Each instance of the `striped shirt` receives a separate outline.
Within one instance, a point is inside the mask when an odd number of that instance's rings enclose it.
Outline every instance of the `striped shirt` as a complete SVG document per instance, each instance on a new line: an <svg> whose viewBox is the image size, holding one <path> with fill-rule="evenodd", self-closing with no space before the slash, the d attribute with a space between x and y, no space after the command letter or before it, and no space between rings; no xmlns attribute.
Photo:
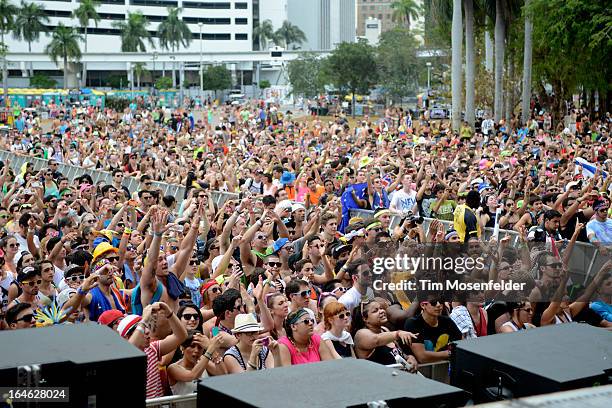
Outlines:
<svg viewBox="0 0 612 408"><path fill-rule="evenodd" d="M164 393L161 380L159 365L161 358L160 347L159 349L160 341L153 341L144 351L147 358L146 387L146 399L161 397L164 396Z"/></svg>

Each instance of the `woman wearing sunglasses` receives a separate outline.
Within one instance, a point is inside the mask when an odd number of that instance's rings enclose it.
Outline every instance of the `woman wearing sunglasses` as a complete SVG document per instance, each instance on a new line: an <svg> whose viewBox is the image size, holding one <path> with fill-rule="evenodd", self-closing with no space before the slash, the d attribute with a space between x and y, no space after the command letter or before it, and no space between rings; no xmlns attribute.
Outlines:
<svg viewBox="0 0 612 408"><path fill-rule="evenodd" d="M287 366L329 360L335 359L325 342L321 342L321 337L313 333L315 321L303 307L288 315L285 324L285 330L287 335L278 340L278 348L272 348L273 353L275 353L275 366ZM278 357L280 364L277 364Z"/></svg>
<svg viewBox="0 0 612 408"><path fill-rule="evenodd" d="M511 320L508 321L501 325L500 332L503 333L509 333L521 330L529 329L537 327L531 323L534 311L530 302L526 301L515 303L508 303L508 310L511 315Z"/></svg>
<svg viewBox="0 0 612 408"><path fill-rule="evenodd" d="M281 292L269 292L275 288L269 283L263 284L263 277L260 275L258 284L253 292L257 300L260 310L261 322L264 327L264 330L269 332L272 338L276 340L285 335L284 323L286 318L289 313L289 303L285 295Z"/></svg>
<svg viewBox="0 0 612 408"><path fill-rule="evenodd" d="M366 359L384 365L396 364L398 361L405 360L412 366L412 370L416 370L417 362L414 356L404 354L398 342L405 346L410 346L412 341L417 337L413 333L401 330L395 331L390 331L384 326L387 322L387 317L384 308L376 301L363 302L353 310L354 318L352 324L352 333L355 343L355 355L359 358Z"/></svg>
<svg viewBox="0 0 612 408"><path fill-rule="evenodd" d="M177 316L187 331L191 330L195 330L201 332L203 331L202 327L203 323L202 319L202 315L200 311L196 305L192 303L186 303L179 307L177 312Z"/></svg>
<svg viewBox="0 0 612 408"><path fill-rule="evenodd" d="M208 375L219 375L226 374L225 365L218 362L213 356L223 344L223 337L218 335L209 340L202 333L195 331L191 331L186 339L179 348L182 353L182 357L178 361L167 368L168 380L173 395L188 395L196 392L197 386L197 380Z"/></svg>
<svg viewBox="0 0 612 408"><path fill-rule="evenodd" d="M205 322L215 317L212 307L212 304L215 299L222 294L223 290L217 281L213 279L206 281L200 288L201 300L200 311L202 315L203 321Z"/></svg>
<svg viewBox="0 0 612 408"><path fill-rule="evenodd" d="M54 283L54 279L55 269L53 263L49 261L42 261L39 266L41 273L42 283L39 288L39 297L41 305L48 306L54 301L58 294L58 291Z"/></svg>
<svg viewBox="0 0 612 408"><path fill-rule="evenodd" d="M0 240L0 248L4 253L4 258L5 262L2 268L5 271L11 272L12 274L16 274L17 270L15 258L16 258L19 251L19 244L14 236L10 235Z"/></svg>
<svg viewBox="0 0 612 408"><path fill-rule="evenodd" d="M260 370L274 367L274 360L267 346L271 340L269 336L259 338L260 334L265 329L256 319L253 314L240 314L236 316L235 326L232 332L238 340L238 343L226 351L223 358L226 368L229 374Z"/></svg>
<svg viewBox="0 0 612 408"><path fill-rule="evenodd" d="M328 346L335 358L340 358L355 357L353 338L348 331L351 323L351 313L346 309L344 305L336 301L327 304L323 307L324 323L326 331L321 338Z"/></svg>

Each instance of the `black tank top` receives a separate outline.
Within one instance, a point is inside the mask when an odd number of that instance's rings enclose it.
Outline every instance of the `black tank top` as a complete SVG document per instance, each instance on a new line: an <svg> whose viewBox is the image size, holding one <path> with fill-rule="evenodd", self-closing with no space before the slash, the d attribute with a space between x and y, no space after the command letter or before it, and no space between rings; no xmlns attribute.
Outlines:
<svg viewBox="0 0 612 408"><path fill-rule="evenodd" d="M396 349L394 349L386 345L384 345L375 348L371 355L366 359L379 364L385 365L396 364L394 353L397 353Z"/></svg>

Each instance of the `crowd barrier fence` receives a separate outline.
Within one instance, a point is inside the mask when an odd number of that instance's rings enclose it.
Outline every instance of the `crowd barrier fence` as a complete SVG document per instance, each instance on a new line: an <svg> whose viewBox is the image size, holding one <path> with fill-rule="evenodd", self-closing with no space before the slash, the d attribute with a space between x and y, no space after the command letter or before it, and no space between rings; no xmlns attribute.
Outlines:
<svg viewBox="0 0 612 408"><path fill-rule="evenodd" d="M170 396L150 399L146 400L146 408L195 408L197 404L197 394L191 394L189 395ZM449 361L441 361L441 362L422 364L419 365L419 373L430 379L448 384L450 383L449 370ZM403 369L400 364L387 365L388 368Z"/></svg>
<svg viewBox="0 0 612 408"><path fill-rule="evenodd" d="M570 260L570 273L573 281L586 283L592 272L596 272L611 257L602 253L594 246L587 243L577 242ZM89 169L59 162L58 169L69 181L86 174L90 175L95 184L101 181L107 184L112 184L112 173L96 169ZM48 167L48 159L34 158L30 156L21 155L5 150L0 150L0 160L5 161L10 160L12 169L18 174L23 164L27 162L32 163L35 171ZM185 195L186 186L155 181L153 185L162 191L164 195L170 195L176 198L178 205L182 202ZM239 198L237 193L214 191L210 193L217 206L222 206L227 200ZM137 178L126 176L123 183L132 194L138 190L140 183ZM516 246L518 242L518 232L500 229L499 239L510 235L512 245ZM354 209L350 211L351 215L366 218L372 217L375 213L370 210ZM485 228L484 235L485 241L493 235L493 228ZM426 233L433 219L425 217L423 225ZM395 227L400 223L401 217L393 215L391 226ZM452 225L451 221L441 221L448 230Z"/></svg>
<svg viewBox="0 0 612 408"><path fill-rule="evenodd" d="M596 273L610 258L610 255L602 254L593 244L581 242L576 242L571 256L569 262L570 275L572 282L586 284L592 273ZM506 236L510 236L510 245L516 247L519 243L519 235L516 231L500 229L498 239L500 240ZM374 211L361 209L353 209L349 211L351 217L358 217L366 219L374 216ZM423 225L423 229L427 235L431 222L435 220L431 218L424 218ZM484 240L488 240L493 236L494 228L484 228ZM391 222L391 228L398 226L401 221L401 217L393 214ZM453 226L453 221L448 221L439 220L444 226L447 231Z"/></svg>

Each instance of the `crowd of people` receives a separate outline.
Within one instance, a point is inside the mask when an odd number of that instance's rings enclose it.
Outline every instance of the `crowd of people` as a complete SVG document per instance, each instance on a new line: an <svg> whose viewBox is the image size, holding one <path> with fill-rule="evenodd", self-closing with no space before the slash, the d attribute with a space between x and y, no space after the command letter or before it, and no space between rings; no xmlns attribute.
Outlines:
<svg viewBox="0 0 612 408"><path fill-rule="evenodd" d="M52 130L43 131L37 112L20 111L13 128L0 135L0 149L48 162L42 170L34 172L32 162L15 169L8 160L0 164L0 329L21 329L44 325L56 304L58 310L50 318L56 325L95 322L108 327L147 354L146 398L193 393L199 378L342 358L360 358L387 365L400 364L413 373L420 364L448 360L453 341L576 321L604 328L612 327L612 261L605 263L584 286L572 282L570 261L576 242L592 243L604 257L612 240L612 223L609 196L612 144L609 138L610 115L596 117L576 108L571 129L535 118L524 125L485 118L474 130L466 123L455 133L446 121L430 121L399 108L388 108L380 118L362 117L352 122L340 112L329 121L306 115L301 117L256 100L241 106L208 106L200 112L163 108L139 99L122 112L97 107L65 108L59 105L52 113ZM380 289L374 283L378 278L393 282L441 275L435 268L419 268L412 276L394 267L379 275L373 272L374 259L399 256L449 256L477 259L460 278L467 283L515 281L523 284L520 290L478 290L467 292ZM186 186L185 197L166 196L154 185L155 181ZM70 180L58 170L61 163L82 167L84 173ZM88 169L112 172L112 183L94 183ZM520 236L516 244L500 233L488 239L487 228L515 231ZM222 203L213 198L213 192L237 193ZM132 192L126 186L128 176L140 181ZM424 218L433 219L425 229Z"/></svg>

